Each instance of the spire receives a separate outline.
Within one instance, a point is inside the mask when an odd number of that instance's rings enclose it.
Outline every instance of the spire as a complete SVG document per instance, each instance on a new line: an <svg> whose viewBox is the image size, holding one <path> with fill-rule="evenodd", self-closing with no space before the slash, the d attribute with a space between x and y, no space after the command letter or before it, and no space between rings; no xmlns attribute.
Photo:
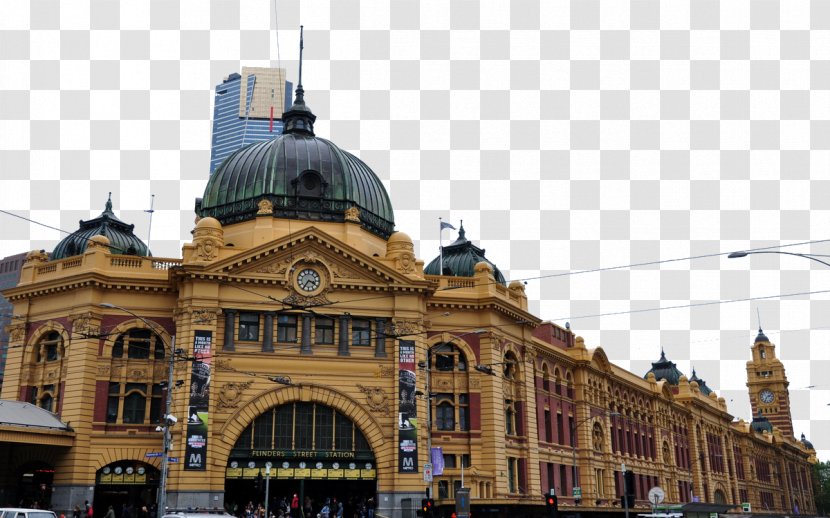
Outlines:
<svg viewBox="0 0 830 518"><path fill-rule="evenodd" d="M666 362L667 360L667 358L666 358L663 346L661 346L661 351L660 360L659 358L658 362Z"/></svg>
<svg viewBox="0 0 830 518"><path fill-rule="evenodd" d="M113 214L112 209L111 192L109 192L108 195L108 199L106 203L105 202L105 207L104 214L108 214L106 213Z"/></svg>
<svg viewBox="0 0 830 518"><path fill-rule="evenodd" d="M304 98L304 90L302 84L302 55L304 46L303 43L303 27L301 24L300 29L299 75L297 88L295 90L295 99L293 104L289 110L283 114L282 118L284 123L284 134L293 133L309 135L314 137L313 127L316 117L305 103Z"/></svg>

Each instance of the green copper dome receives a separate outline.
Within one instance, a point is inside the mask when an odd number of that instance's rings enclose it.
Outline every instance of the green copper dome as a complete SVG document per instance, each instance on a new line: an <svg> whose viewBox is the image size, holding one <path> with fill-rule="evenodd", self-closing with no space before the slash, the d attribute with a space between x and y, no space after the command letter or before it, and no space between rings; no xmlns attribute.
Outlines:
<svg viewBox="0 0 830 518"><path fill-rule="evenodd" d="M712 391L706 384L705 380L701 379L697 377L695 369L693 368L692 376L693 377L689 378L689 382L694 381L698 383L698 387L702 394L708 396Z"/></svg>
<svg viewBox="0 0 830 518"><path fill-rule="evenodd" d="M443 274L441 270L441 256L435 258L424 268L424 273L430 275L442 275L466 277L471 277L475 275L474 266L480 262L485 262L492 266L495 280L506 286L506 280L496 265L485 258L485 250L476 246L465 237L465 231L462 224L459 229L459 238L448 246L443 247Z"/></svg>
<svg viewBox="0 0 830 518"><path fill-rule="evenodd" d="M658 362L652 362L652 368L644 375L644 379L648 377L649 372L654 373L655 377L657 381L664 379L671 385L678 385L680 378L684 374L677 368L675 363L668 360L667 359L663 350L661 348L661 356Z"/></svg>
<svg viewBox="0 0 830 518"><path fill-rule="evenodd" d="M386 239L394 230L394 213L387 191L375 173L361 160L327 140L314 136L313 123L316 118L306 106L300 85L294 105L283 116L286 130L283 135L271 140L248 145L229 155L210 177L202 199L197 201L196 212L203 217L214 217L224 225L255 219L263 199L271 203L274 217L303 220L343 222L347 209L358 208L360 224L369 231Z"/></svg>
<svg viewBox="0 0 830 518"><path fill-rule="evenodd" d="M760 433L764 431L771 433L773 432L773 425L769 421L763 414L759 408L757 415L753 417L751 424L751 428L755 431Z"/></svg>
<svg viewBox="0 0 830 518"><path fill-rule="evenodd" d="M112 210L111 193L105 205L105 210L96 218L85 221L81 220L79 229L62 240L57 244L50 259L60 259L83 254L87 247L90 239L96 235L106 236L109 240L111 253L125 255L152 256L145 243L133 234L134 225L125 223L115 216Z"/></svg>

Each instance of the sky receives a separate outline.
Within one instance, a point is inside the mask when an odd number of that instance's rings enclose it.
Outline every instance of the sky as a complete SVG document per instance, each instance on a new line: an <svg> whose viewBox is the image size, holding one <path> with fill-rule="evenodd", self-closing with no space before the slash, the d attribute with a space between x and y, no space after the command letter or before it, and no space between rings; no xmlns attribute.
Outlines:
<svg viewBox="0 0 830 518"><path fill-rule="evenodd" d="M830 2L819 0L687 0L662 3L656 0L373 1L39 1L0 3L0 209L69 232L102 211L110 191L115 212L146 240L151 196L155 194L150 246L156 257L179 257L193 227L195 199L201 196L208 176L213 88L241 66L282 66L296 85L300 24L305 25L303 77L307 103L318 117L315 132L362 158L385 183L395 209L396 228L414 238L417 255L428 262L439 252L438 217L463 228L510 280L525 280L533 313L571 328L591 347L601 346L613 362L643 375L662 349L690 377L692 369L723 397L735 418L750 419L744 366L760 323L788 370L795 434L806 433L825 460L830 452L830 326L830 268L804 258L772 253L728 260L729 251L758 249L830 255ZM0 256L53 247L64 234L0 212ZM457 234L444 230L445 244Z"/></svg>

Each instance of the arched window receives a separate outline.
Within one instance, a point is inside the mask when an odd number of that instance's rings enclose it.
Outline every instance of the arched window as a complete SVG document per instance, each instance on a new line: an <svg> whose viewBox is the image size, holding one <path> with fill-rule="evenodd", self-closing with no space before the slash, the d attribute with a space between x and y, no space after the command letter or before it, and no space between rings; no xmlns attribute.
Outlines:
<svg viewBox="0 0 830 518"><path fill-rule="evenodd" d="M435 346L430 349L430 354L433 364L433 368L437 371L454 371L452 370L467 371L467 366L466 355L457 347L450 343L442 343Z"/></svg>
<svg viewBox="0 0 830 518"><path fill-rule="evenodd" d="M453 399L451 394L442 394L438 396L439 401L436 407L436 426L438 430L447 431L451 431L455 430L455 409Z"/></svg>
<svg viewBox="0 0 830 518"><path fill-rule="evenodd" d="M505 400L505 435L517 435L516 418L516 411L515 402L511 400Z"/></svg>
<svg viewBox="0 0 830 518"><path fill-rule="evenodd" d="M515 356L511 351L505 354L503 361L503 378L506 380L516 380L518 376L518 367L519 363Z"/></svg>
<svg viewBox="0 0 830 518"><path fill-rule="evenodd" d="M128 383L126 387L126 395L124 399L123 415L122 422L126 424L141 424L144 422L146 402L146 385L133 383Z"/></svg>
<svg viewBox="0 0 830 518"><path fill-rule="evenodd" d="M63 340L59 332L55 331L50 331L45 336L40 339L36 348L36 362L48 362L55 361L62 357L63 349Z"/></svg>
<svg viewBox="0 0 830 518"><path fill-rule="evenodd" d="M47 411L52 412L53 410L53 398L51 394L47 393L41 397L39 406Z"/></svg>
<svg viewBox="0 0 830 518"><path fill-rule="evenodd" d="M148 329L138 328L133 328L117 337L112 347L112 358L123 358L125 347L128 359L149 359L152 350L154 359L164 359L166 350L166 346L162 338L157 334Z"/></svg>
<svg viewBox="0 0 830 518"><path fill-rule="evenodd" d="M466 392L468 385L468 365L466 355L459 347L451 343L440 343L428 349L428 363L432 371L436 373L431 380L432 388L440 387L441 393L434 394L429 400L431 416L436 417L430 422L437 430L448 431L456 430L456 422L458 431L468 431L470 427L470 394Z"/></svg>
<svg viewBox="0 0 830 518"><path fill-rule="evenodd" d="M550 375L549 370L547 364L543 364L542 369L542 386L543 390L549 392L550 390Z"/></svg>

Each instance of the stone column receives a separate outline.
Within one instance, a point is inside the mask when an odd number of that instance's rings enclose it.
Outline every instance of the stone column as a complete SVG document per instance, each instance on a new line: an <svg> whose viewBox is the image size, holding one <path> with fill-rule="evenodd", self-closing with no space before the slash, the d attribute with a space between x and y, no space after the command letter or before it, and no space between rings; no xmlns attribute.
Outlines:
<svg viewBox="0 0 830 518"><path fill-rule="evenodd" d="M309 355L313 354L311 346L311 315L305 313L302 317L302 329L301 346L300 353L304 355Z"/></svg>
<svg viewBox="0 0 830 518"><path fill-rule="evenodd" d="M234 339L236 314L236 310L229 310L224 310L225 318L224 341L223 350L230 351L234 351L235 349Z"/></svg>
<svg viewBox="0 0 830 518"><path fill-rule="evenodd" d="M385 327L386 319L384 318L375 318L376 326L375 349L375 357L381 358L385 358L387 355L385 347L386 341Z"/></svg>
<svg viewBox="0 0 830 518"><path fill-rule="evenodd" d="M349 345L349 328L350 314L344 314L339 317L339 340L338 355L343 356L350 356Z"/></svg>
<svg viewBox="0 0 830 518"><path fill-rule="evenodd" d="M274 352L273 338L273 334L274 330L273 325L275 312L265 312L263 336L262 352Z"/></svg>

